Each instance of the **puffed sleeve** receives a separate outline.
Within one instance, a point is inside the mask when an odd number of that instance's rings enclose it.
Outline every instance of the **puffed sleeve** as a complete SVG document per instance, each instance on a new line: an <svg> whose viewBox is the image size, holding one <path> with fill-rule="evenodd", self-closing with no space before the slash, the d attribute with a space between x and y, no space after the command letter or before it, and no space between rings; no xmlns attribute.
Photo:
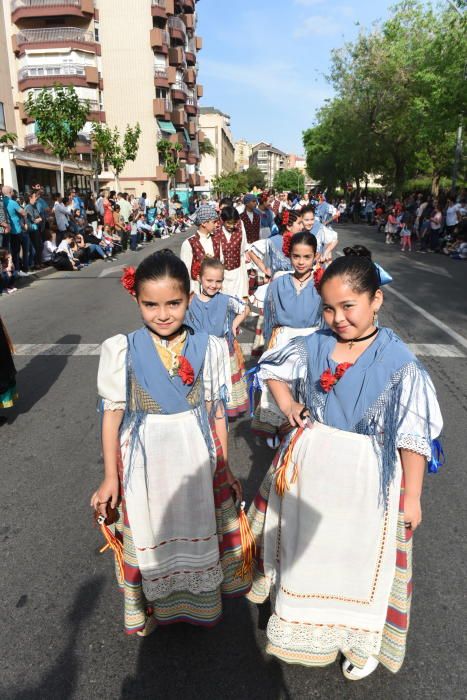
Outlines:
<svg viewBox="0 0 467 700"><path fill-rule="evenodd" d="M227 402L232 392L232 388L230 366L230 357L227 343L225 339L212 336L209 337L203 376L205 391L205 400L211 402L217 402L221 400Z"/></svg>
<svg viewBox="0 0 467 700"><path fill-rule="evenodd" d="M233 311L236 315L242 314L244 312L245 308L245 303L237 297L231 296L229 300L229 309Z"/></svg>
<svg viewBox="0 0 467 700"><path fill-rule="evenodd" d="M126 335L119 334L104 341L101 347L101 350L97 381L98 393L103 401L103 410L124 410L126 402L126 358L128 345Z"/></svg>
<svg viewBox="0 0 467 700"><path fill-rule="evenodd" d="M400 419L397 434L397 447L415 452L425 456L428 460L432 459L431 441L435 439L440 435L443 425L443 421L434 385L425 370L418 369L415 378L408 374L402 379L403 383L399 410Z"/></svg>
<svg viewBox="0 0 467 700"><path fill-rule="evenodd" d="M288 344L279 350L275 349L268 350L260 357L258 378L261 388L264 386L264 382L268 380L278 380L292 385L292 382L306 378L307 367L306 354L303 343L303 338L297 338L291 340Z"/></svg>

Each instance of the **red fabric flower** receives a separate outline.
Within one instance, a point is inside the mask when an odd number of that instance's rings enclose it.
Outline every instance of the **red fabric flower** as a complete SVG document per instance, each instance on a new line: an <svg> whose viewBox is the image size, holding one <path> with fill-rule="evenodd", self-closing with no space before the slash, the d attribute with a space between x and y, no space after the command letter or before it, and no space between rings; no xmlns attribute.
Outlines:
<svg viewBox="0 0 467 700"><path fill-rule="evenodd" d="M193 368L187 358L183 356L179 356L178 360L179 362L178 370L178 374L182 381L186 385L192 385L194 382L194 372Z"/></svg>
<svg viewBox="0 0 467 700"><path fill-rule="evenodd" d="M124 268L122 276L120 280L122 285L132 296L136 296L135 285L135 276L136 270L133 266Z"/></svg>
<svg viewBox="0 0 467 700"><path fill-rule="evenodd" d="M282 220L282 226L287 226L289 222L290 214L290 210L286 209L283 212L281 222Z"/></svg>
<svg viewBox="0 0 467 700"><path fill-rule="evenodd" d="M336 383L337 383L337 379L330 369L326 369L322 374L320 378L320 384L322 389L328 394Z"/></svg>
<svg viewBox="0 0 467 700"><path fill-rule="evenodd" d="M335 376L338 381L352 365L353 364L348 362L338 363L334 376Z"/></svg>
<svg viewBox="0 0 467 700"><path fill-rule="evenodd" d="M315 287L319 294L321 293L321 282L325 271L324 268L320 267L318 268L317 268L313 274L314 283Z"/></svg>
<svg viewBox="0 0 467 700"><path fill-rule="evenodd" d="M290 257L291 241L293 233L286 231L283 235L283 241L282 250L285 256Z"/></svg>
<svg viewBox="0 0 467 700"><path fill-rule="evenodd" d="M201 262L197 260L193 260L191 268L191 276L193 280L198 280L201 270Z"/></svg>

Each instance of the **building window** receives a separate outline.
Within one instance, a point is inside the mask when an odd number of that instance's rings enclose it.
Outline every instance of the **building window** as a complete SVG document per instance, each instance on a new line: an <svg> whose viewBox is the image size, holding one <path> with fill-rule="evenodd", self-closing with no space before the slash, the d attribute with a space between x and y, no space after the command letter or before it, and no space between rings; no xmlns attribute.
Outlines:
<svg viewBox="0 0 467 700"><path fill-rule="evenodd" d="M4 106L3 102L0 102L0 130L6 130L5 116L4 113Z"/></svg>
<svg viewBox="0 0 467 700"><path fill-rule="evenodd" d="M99 30L99 26L100 25L96 24L94 26L94 34L95 40L98 44L100 40Z"/></svg>

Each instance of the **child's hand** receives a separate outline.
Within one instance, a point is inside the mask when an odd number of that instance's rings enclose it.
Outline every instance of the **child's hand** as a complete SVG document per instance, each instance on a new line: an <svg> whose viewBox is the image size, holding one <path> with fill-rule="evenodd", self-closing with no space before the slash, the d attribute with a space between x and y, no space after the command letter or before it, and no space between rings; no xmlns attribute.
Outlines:
<svg viewBox="0 0 467 700"><path fill-rule="evenodd" d="M231 489L233 493L233 497L235 502L243 500L243 489L240 481L234 477L229 467L227 465L226 469L227 475L227 480Z"/></svg>
<svg viewBox="0 0 467 700"><path fill-rule="evenodd" d="M301 415L304 410L304 405L294 401L292 401L290 405L284 412L290 425L293 427L298 427L302 428L306 427L307 417Z"/></svg>
<svg viewBox="0 0 467 700"><path fill-rule="evenodd" d="M405 527L414 531L420 524L422 520L422 512L421 508L420 497L405 494L404 501L404 517Z"/></svg>
<svg viewBox="0 0 467 700"><path fill-rule="evenodd" d="M113 477L106 477L92 496L90 503L91 507L97 512L105 517L107 514L107 507L109 504L111 508L115 508L119 497L119 483L118 476Z"/></svg>

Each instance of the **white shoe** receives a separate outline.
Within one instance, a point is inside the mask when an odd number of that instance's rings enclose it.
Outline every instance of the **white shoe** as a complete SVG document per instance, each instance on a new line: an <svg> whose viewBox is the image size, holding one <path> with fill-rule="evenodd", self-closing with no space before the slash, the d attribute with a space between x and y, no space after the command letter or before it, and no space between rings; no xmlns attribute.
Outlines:
<svg viewBox="0 0 467 700"><path fill-rule="evenodd" d="M364 667L360 669L353 665L349 660L345 658L341 666L344 677L352 681L359 680L364 678L368 676L375 671L378 665L379 665L379 661L374 657L370 656L367 661Z"/></svg>
<svg viewBox="0 0 467 700"><path fill-rule="evenodd" d="M25 272L21 270L18 272L18 276L21 277L28 277L29 275L30 274Z"/></svg>

